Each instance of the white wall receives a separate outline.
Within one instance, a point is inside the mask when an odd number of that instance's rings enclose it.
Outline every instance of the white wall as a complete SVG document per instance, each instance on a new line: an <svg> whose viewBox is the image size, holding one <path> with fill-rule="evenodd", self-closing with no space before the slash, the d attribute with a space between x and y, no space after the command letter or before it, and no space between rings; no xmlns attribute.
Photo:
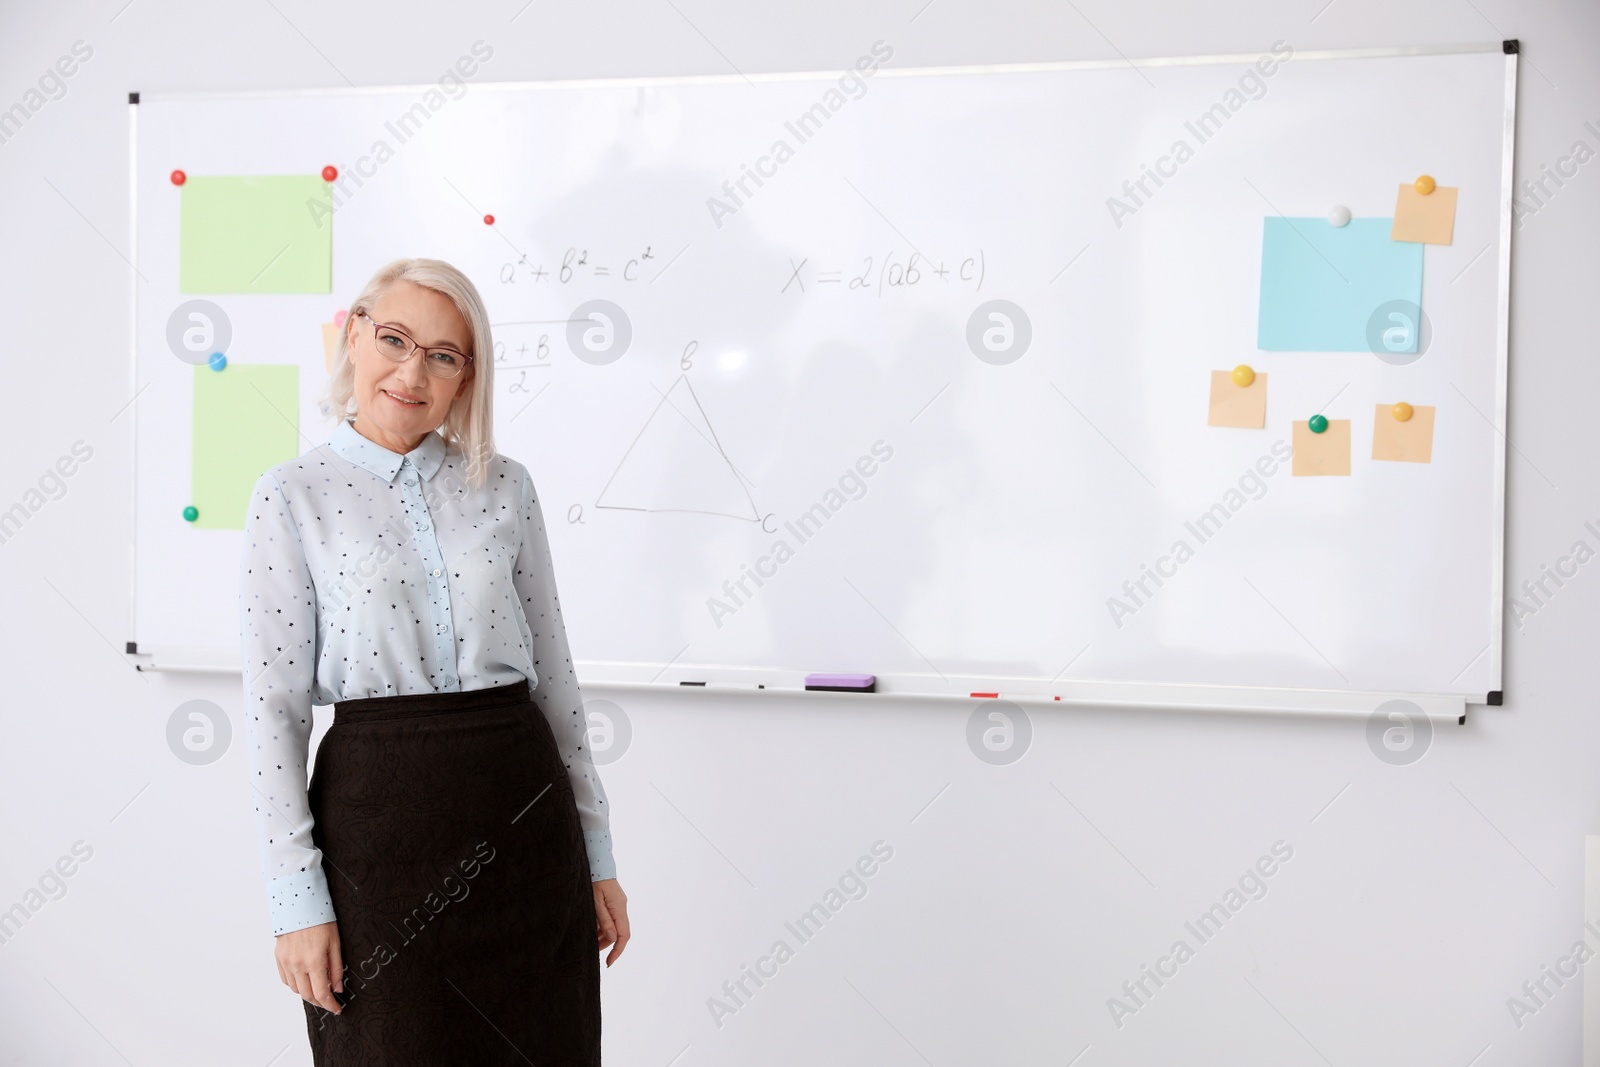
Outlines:
<svg viewBox="0 0 1600 1067"><path fill-rule="evenodd" d="M1391 767L1369 751L1361 722L1072 711L1035 715L1033 749L1013 767L986 766L965 748L964 709L725 695L619 698L636 728L632 749L604 772L637 939L605 980L606 1053L613 1064L1470 1064L1577 1064L1583 995L1573 980L1518 1026L1506 1002L1581 939L1584 833L1600 794L1596 772L1600 563L1590 563L1507 637L1506 703L1439 732L1421 762ZM1535 174L1582 140L1600 150L1600 8L1586 3L1344 1L1048 4L965 0L753 5L714 0L456 5L132 1L42 5L0 3L0 110L82 39L94 55L0 152L0 288L13 433L0 474L0 511L18 501L81 438L94 454L0 551L0 656L12 687L0 711L0 908L9 907L80 839L94 853L0 951L0 1064L309 1064L300 1005L275 977L240 743L208 767L181 763L166 746L165 723L181 701L204 697L239 715L239 679L139 675L124 662L129 586L127 91L241 89L429 81L478 37L492 43L501 80L843 67L878 37L893 42L898 65L1261 51L1281 37L1297 49L1461 42L1517 36L1524 44L1517 168ZM1600 549L1600 483L1591 428L1600 374L1594 327L1600 163L1585 164L1515 234L1509 473L1509 590L1584 540ZM879 838L895 851L854 900L719 1029L705 1003L760 954ZM1279 839L1294 851L1254 900L1203 946L1184 928ZM1105 1003L1181 936L1197 952L1120 1030Z"/></svg>

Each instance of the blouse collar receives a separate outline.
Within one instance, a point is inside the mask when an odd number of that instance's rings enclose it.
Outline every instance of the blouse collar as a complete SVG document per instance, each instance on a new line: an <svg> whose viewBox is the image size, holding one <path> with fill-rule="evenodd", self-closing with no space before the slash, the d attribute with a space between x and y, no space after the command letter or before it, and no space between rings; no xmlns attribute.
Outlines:
<svg viewBox="0 0 1600 1067"><path fill-rule="evenodd" d="M350 419L343 419L333 433L328 444L337 454L392 484L406 458L424 479L431 479L442 464L447 448L446 441L436 432L427 433L416 448L402 456L368 439L355 429Z"/></svg>

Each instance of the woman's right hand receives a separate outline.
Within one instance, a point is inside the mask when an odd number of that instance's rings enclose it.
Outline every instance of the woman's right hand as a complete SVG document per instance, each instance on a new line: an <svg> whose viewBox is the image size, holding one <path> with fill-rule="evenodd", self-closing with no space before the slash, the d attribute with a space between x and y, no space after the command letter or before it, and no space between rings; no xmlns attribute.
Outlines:
<svg viewBox="0 0 1600 1067"><path fill-rule="evenodd" d="M281 980L305 1000L318 1005L335 1014L342 1014L342 1007L333 995L333 991L344 992L342 959L336 921L287 932L276 937L275 956Z"/></svg>

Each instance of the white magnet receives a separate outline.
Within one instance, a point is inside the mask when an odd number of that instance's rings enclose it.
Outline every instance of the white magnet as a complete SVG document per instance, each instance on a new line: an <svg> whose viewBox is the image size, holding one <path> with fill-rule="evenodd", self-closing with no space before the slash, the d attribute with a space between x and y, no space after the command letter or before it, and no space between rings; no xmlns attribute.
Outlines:
<svg viewBox="0 0 1600 1067"><path fill-rule="evenodd" d="M1343 227L1348 224L1351 218L1351 213L1349 209L1342 205L1334 207L1329 213L1328 220L1333 227Z"/></svg>

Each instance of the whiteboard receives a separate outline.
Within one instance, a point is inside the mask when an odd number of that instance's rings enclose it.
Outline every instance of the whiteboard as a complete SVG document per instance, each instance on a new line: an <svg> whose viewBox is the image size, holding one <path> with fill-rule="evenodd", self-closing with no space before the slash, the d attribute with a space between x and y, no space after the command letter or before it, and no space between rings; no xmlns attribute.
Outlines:
<svg viewBox="0 0 1600 1067"><path fill-rule="evenodd" d="M585 684L724 680L796 687L807 671L875 672L881 691L1223 707L1365 711L1398 694L1441 716L1500 690L1511 139L1516 56L1495 45L1451 53L1295 53L1201 143L1191 123L1237 90L1258 56L926 70L898 69L892 58L843 93L839 73L468 86L401 144L392 125L429 87L144 97L131 110L134 142L136 502L133 637L144 665L238 667L236 584L241 535L186 524L193 369L168 351L164 329L178 293L178 199L167 175L372 171L335 204L331 294L211 296L232 321L231 363L299 362L304 445L327 441L321 326L390 258L424 254L454 262L478 283L495 324L495 443L530 468L544 506L571 643ZM1425 247L1422 305L1432 332L1423 358L1398 366L1366 353L1263 352L1255 347L1264 217L1393 214L1396 185L1424 172L1460 189L1453 244ZM1316 412L1353 421L1350 477L1292 477L1284 462L1292 421ZM1437 405L1431 464L1368 459L1375 403ZM1265 430L1207 427L1209 373L1241 363L1270 376ZM1031 339L1009 363L968 342L975 312L994 299L1022 309ZM1108 205L1183 138L1194 150L1128 214ZM1202 541L1192 524L1220 504L1226 514ZM383 163L361 162L382 139L395 151ZM622 310L591 318L596 299Z"/></svg>

